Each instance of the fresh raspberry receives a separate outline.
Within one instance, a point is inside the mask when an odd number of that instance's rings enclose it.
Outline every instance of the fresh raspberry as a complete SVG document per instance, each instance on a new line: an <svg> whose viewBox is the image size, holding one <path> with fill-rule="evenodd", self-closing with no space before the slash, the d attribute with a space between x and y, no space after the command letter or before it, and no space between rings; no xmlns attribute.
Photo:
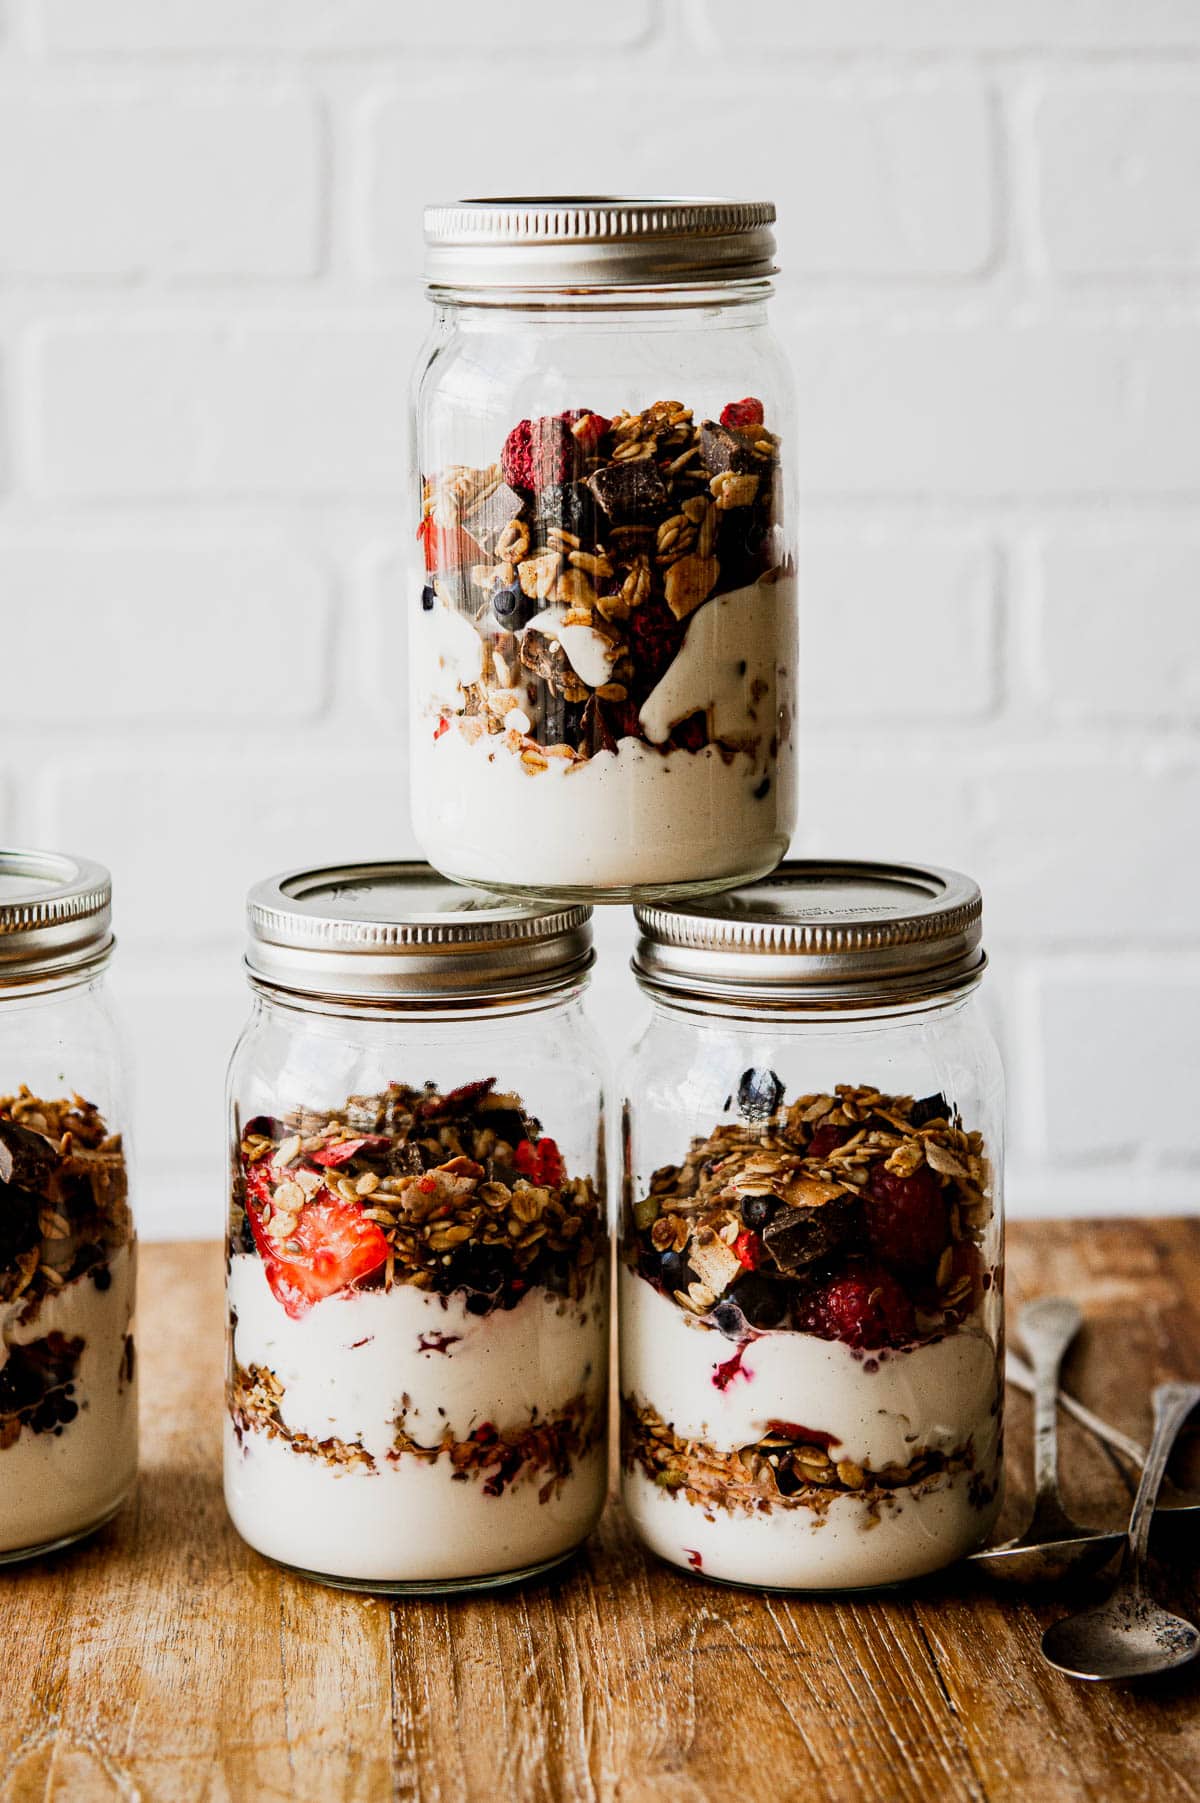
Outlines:
<svg viewBox="0 0 1200 1803"><path fill-rule="evenodd" d="M517 1170L537 1186L559 1187L565 1174L563 1160L555 1141L546 1135L536 1142L523 1138L514 1149L514 1163Z"/></svg>
<svg viewBox="0 0 1200 1803"><path fill-rule="evenodd" d="M501 465L504 478L512 488L528 493L539 493L546 488L564 483L573 478L578 468L580 449L568 423L563 417L545 417L535 420L522 420L509 433L501 452Z"/></svg>
<svg viewBox="0 0 1200 1803"><path fill-rule="evenodd" d="M822 1123L815 1129L807 1149L807 1155L819 1159L825 1159L848 1139L852 1132L851 1128Z"/></svg>
<svg viewBox="0 0 1200 1803"><path fill-rule="evenodd" d="M758 1235L744 1228L736 1237L732 1244L732 1249L744 1268L748 1270L755 1270L759 1267L762 1257L762 1245Z"/></svg>
<svg viewBox="0 0 1200 1803"><path fill-rule="evenodd" d="M926 1165L907 1177L889 1172L881 1162L873 1167L869 1180L866 1225L867 1239L874 1253L892 1267L908 1272L922 1271L935 1264L948 1240L947 1208L938 1179Z"/></svg>
<svg viewBox="0 0 1200 1803"><path fill-rule="evenodd" d="M610 428L611 421L589 409L575 409L558 416L568 425L575 440L585 455L593 455L601 441Z"/></svg>
<svg viewBox="0 0 1200 1803"><path fill-rule="evenodd" d="M720 425L729 428L740 428L752 426L761 426L764 422L764 409L761 401L753 397L747 397L739 401L728 403L722 410L720 416Z"/></svg>
<svg viewBox="0 0 1200 1803"><path fill-rule="evenodd" d="M840 1276L804 1297L796 1308L795 1327L827 1340L838 1340L855 1347L874 1348L903 1344L914 1336L915 1322L912 1306L895 1278L879 1265L865 1264L848 1266Z"/></svg>
<svg viewBox="0 0 1200 1803"><path fill-rule="evenodd" d="M630 615L628 623L630 649L644 686L648 689L653 686L676 654L682 641L684 628L661 599L655 597L646 601Z"/></svg>

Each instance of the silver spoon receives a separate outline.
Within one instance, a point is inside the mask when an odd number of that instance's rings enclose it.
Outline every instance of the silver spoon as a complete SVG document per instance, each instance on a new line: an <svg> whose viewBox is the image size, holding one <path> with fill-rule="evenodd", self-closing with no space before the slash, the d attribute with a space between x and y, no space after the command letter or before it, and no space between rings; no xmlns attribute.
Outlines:
<svg viewBox="0 0 1200 1803"><path fill-rule="evenodd" d="M1032 1516L1023 1534L998 1546L985 1548L971 1556L971 1562L985 1569L990 1576L1018 1583L1056 1580L1072 1571L1095 1570L1112 1556L1123 1538L1119 1533L1094 1531L1077 1524L1064 1509L1058 1483L1057 1416L1058 1379L1063 1356L1083 1323L1079 1308L1067 1298L1047 1298L1029 1305L1020 1316L1020 1331L1034 1370L1034 1425L1035 1503Z"/></svg>
<svg viewBox="0 0 1200 1803"><path fill-rule="evenodd" d="M1068 1675L1085 1680L1108 1680L1149 1675L1184 1665L1200 1654L1200 1631L1190 1622L1163 1609L1153 1599L1145 1586L1145 1566L1154 1502L1173 1441L1186 1418L1200 1403L1200 1384L1164 1384L1154 1390L1154 1432L1129 1521L1126 1547L1116 1587L1103 1605L1059 1620L1044 1633L1041 1644L1046 1660Z"/></svg>
<svg viewBox="0 0 1200 1803"><path fill-rule="evenodd" d="M1096 1439L1120 1454L1140 1472L1146 1461L1146 1447L1098 1416L1074 1396L1060 1389L1058 1393L1058 1406ZM1178 1488L1167 1474L1156 1505L1157 1514L1183 1514L1200 1511L1200 1497L1192 1488ZM1010 1347L1006 1354L1006 1381L1032 1397L1035 1388L1032 1368Z"/></svg>

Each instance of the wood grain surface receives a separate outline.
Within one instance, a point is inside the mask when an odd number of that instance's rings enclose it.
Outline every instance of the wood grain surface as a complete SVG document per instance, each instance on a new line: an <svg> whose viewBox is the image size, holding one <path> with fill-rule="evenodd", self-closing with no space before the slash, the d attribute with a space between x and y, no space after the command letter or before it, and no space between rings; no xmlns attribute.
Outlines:
<svg viewBox="0 0 1200 1803"><path fill-rule="evenodd" d="M136 1501L86 1546L0 1574L0 1799L3 1803L300 1799L313 1803L400 1798L442 1803L611 1799L692 1803L902 1803L933 1800L1200 1799L1200 1668L1142 1687L1082 1686L1057 1675L1039 1659L1038 1637L1068 1599L1020 1596L956 1572L896 1594L825 1601L738 1591L679 1574L639 1551L614 1505L583 1555L553 1578L496 1598L391 1603L313 1586L276 1570L242 1544L225 1521L220 1488L221 1258L216 1245L145 1248L141 1308L143 1473ZM1170 1376L1200 1376L1200 1221L1021 1224L1010 1235L1010 1296L1070 1292L1084 1305L1089 1325L1068 1367L1071 1387L1113 1422L1146 1439L1149 1385ZM1065 1430L1068 1504L1097 1525L1121 1523L1130 1489L1119 1464L1070 1427ZM1186 1612L1197 1610L1195 1526L1182 1519L1155 1528L1161 1593ZM1010 1516L1019 1513L1029 1454L1029 1406L1010 1391Z"/></svg>

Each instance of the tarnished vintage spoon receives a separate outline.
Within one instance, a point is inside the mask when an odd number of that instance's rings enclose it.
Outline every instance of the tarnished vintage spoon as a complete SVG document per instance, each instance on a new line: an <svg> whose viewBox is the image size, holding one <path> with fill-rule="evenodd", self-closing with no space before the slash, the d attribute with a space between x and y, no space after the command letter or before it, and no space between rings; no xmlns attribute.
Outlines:
<svg viewBox="0 0 1200 1803"><path fill-rule="evenodd" d="M1071 1572L1097 1569L1112 1557L1124 1536L1085 1528L1069 1517L1062 1502L1058 1478L1057 1429L1058 1380L1063 1356L1083 1324L1079 1307L1066 1298L1047 1298L1025 1307L1020 1318L1020 1332L1034 1370L1034 1453L1035 1503L1032 1517L1023 1534L998 1546L985 1548L969 1557L991 1577L1018 1583L1053 1581Z"/></svg>
<svg viewBox="0 0 1200 1803"><path fill-rule="evenodd" d="M1060 1389L1058 1393L1058 1406L1096 1439L1120 1454L1140 1473L1146 1462L1146 1447L1097 1415L1070 1393ZM1160 1515L1180 1515L1200 1511L1200 1495L1194 1488L1177 1486L1168 1469L1157 1500L1156 1513ZM1010 1348L1006 1355L1006 1381L1032 1397L1035 1388L1032 1368Z"/></svg>
<svg viewBox="0 0 1200 1803"><path fill-rule="evenodd" d="M1115 1588L1104 1605L1060 1619L1044 1633L1041 1646L1047 1660L1069 1676L1095 1681L1146 1676L1184 1665L1200 1654L1200 1630L1193 1624L1156 1604L1145 1585L1146 1558L1154 1504L1172 1444L1185 1419L1200 1403L1200 1384L1163 1384L1154 1390L1154 1432L1131 1514L1120 1573Z"/></svg>

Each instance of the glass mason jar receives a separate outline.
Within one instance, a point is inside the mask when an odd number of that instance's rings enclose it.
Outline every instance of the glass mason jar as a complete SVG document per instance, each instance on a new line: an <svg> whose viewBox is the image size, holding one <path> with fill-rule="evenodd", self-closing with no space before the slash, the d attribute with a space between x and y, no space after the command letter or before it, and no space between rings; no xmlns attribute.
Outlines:
<svg viewBox="0 0 1200 1803"><path fill-rule="evenodd" d="M857 1588L901 1581L945 1565L982 1544L1000 1510L1003 1378L1002 1069L974 993L984 968L978 887L952 872L900 866L792 861L761 883L694 906L640 909L636 971L654 1009L626 1071L624 1195L620 1225L619 1316L623 1496L637 1531L661 1557L724 1581L801 1589Z"/></svg>
<svg viewBox="0 0 1200 1803"><path fill-rule="evenodd" d="M463 202L426 211L427 284L436 315L414 382L417 562L409 607L412 807L418 842L449 877L540 899L614 901L707 892L767 873L785 853L794 825L795 582L791 472L796 447L788 365L768 326L774 208L764 203L587 199Z"/></svg>
<svg viewBox="0 0 1200 1803"><path fill-rule="evenodd" d="M264 1555L327 1583L393 1593L483 1588L531 1575L567 1557L595 1525L605 1497L609 1274L603 1204L602 1087L599 1054L581 1007L592 952L589 910L577 906L551 912L452 887L423 864L374 864L298 872L262 883L250 895L249 975L255 1003L230 1065L232 1183L229 1225L226 1501L237 1531Z"/></svg>
<svg viewBox="0 0 1200 1803"><path fill-rule="evenodd" d="M136 1255L123 1136L126 1108L122 1054L104 982L112 947L110 875L96 863L48 852L0 850L0 1563L29 1557L76 1540L109 1520L131 1492L137 1473L137 1404L134 1343Z"/></svg>

